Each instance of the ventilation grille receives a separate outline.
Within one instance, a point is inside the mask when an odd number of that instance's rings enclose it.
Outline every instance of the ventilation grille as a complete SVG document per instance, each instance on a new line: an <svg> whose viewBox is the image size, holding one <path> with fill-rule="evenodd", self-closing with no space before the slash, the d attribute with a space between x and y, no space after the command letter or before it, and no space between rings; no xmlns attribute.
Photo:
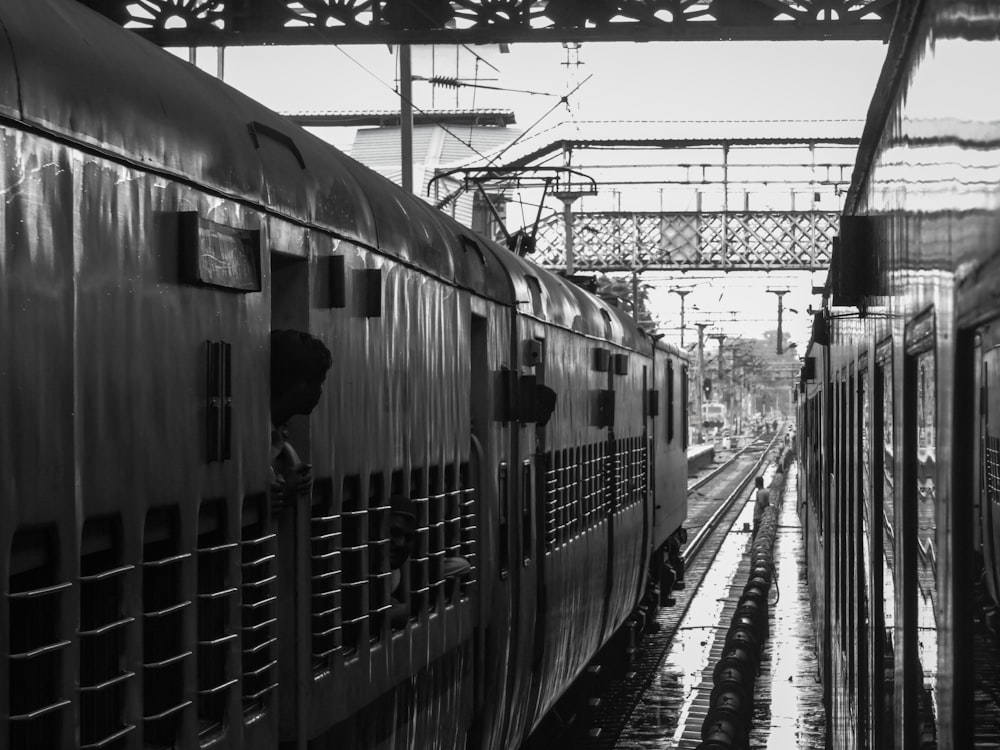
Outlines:
<svg viewBox="0 0 1000 750"><path fill-rule="evenodd" d="M85 523L83 534L84 553L81 559L79 651L79 737L81 750L114 749L124 746L125 738L136 726L124 722L126 691L135 673L123 669L127 631L136 618L122 614L123 591L126 576L134 570L134 565L121 565L121 536L117 523L107 520L96 520Z"/></svg>
<svg viewBox="0 0 1000 750"><path fill-rule="evenodd" d="M223 502L204 503L200 515L197 554L197 695L198 732L203 741L224 731L229 692L238 680L229 676L227 669L228 654L238 636L230 625L230 614L233 598L239 590L230 584L230 569L238 543L226 541Z"/></svg>
<svg viewBox="0 0 1000 750"><path fill-rule="evenodd" d="M276 632L277 618L275 533L267 533L266 497L254 496L244 502L240 548L241 556L242 704L244 716L252 716L265 712L266 698L277 686Z"/></svg>
<svg viewBox="0 0 1000 750"><path fill-rule="evenodd" d="M192 703L184 698L184 670L192 652L186 649L183 637L185 615L192 602L184 598L182 581L192 556L188 553L178 553L178 527L176 509L152 511L147 519L142 564L143 588L143 661L144 736L146 744L153 747L174 747L179 733L183 710Z"/></svg>
<svg viewBox="0 0 1000 750"><path fill-rule="evenodd" d="M64 708L71 702L63 696L61 675L65 650L71 642L63 637L60 628L65 610L64 598L71 583L58 581L55 551L55 534L50 530L24 530L14 536L11 557L11 573L8 583L9 630L6 637L9 657L6 673L9 708L8 737L10 750L34 750L38 748L60 746L63 734Z"/></svg>
<svg viewBox="0 0 1000 750"><path fill-rule="evenodd" d="M314 670L329 669L329 657L340 646L341 630L340 624L341 616L340 598L341 522L340 515L333 512L332 501L332 485L328 481L315 484L310 526L311 604L311 652Z"/></svg>

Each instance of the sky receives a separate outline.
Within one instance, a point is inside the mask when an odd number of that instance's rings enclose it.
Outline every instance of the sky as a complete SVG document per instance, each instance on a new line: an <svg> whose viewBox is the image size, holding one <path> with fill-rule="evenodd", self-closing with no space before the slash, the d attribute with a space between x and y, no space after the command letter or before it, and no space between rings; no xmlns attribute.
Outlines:
<svg viewBox="0 0 1000 750"><path fill-rule="evenodd" d="M413 82L413 104L417 109L498 108L514 110L517 129L536 131L572 120L728 120L738 137L741 120L856 120L859 136L886 50L881 42L722 42L586 43L571 51L558 44L514 43L504 55L496 45L413 47L412 73L417 77L445 76L509 90L434 87L420 80ZM274 110L286 113L398 109L396 47L347 45L314 47L235 47L224 50L225 81ZM820 297L811 295L812 286L822 286L825 273L772 273L715 275L647 275L642 280L652 285L653 314L670 342L680 343L679 298L671 289L692 289L685 299L686 344L693 340L695 322L712 322L710 331L752 337L777 328L777 297L767 289L790 289L784 297L784 328L803 349L809 332L808 306L820 306ZM348 151L355 133L351 128L319 131L317 135ZM197 64L212 73L219 72L216 50L199 50ZM560 97L573 90L565 103Z"/></svg>

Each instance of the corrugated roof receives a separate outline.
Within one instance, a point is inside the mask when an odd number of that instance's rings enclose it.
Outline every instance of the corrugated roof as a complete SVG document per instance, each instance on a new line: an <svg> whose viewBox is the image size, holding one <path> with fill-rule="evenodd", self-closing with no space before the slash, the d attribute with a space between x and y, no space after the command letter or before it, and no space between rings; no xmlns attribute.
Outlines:
<svg viewBox="0 0 1000 750"><path fill-rule="evenodd" d="M527 136L504 154L498 164L505 166L517 166L531 163L542 156L567 146L573 147L627 145L679 148L691 146L732 144L749 145L764 145L826 143L856 144L860 139L865 120L833 120L720 120L698 121L662 120L628 121L581 121L563 122Z"/></svg>
<svg viewBox="0 0 1000 750"><path fill-rule="evenodd" d="M299 125L306 127L329 127L333 126L356 127L400 127L400 110L347 110L345 111L328 111L283 113ZM472 125L482 127L500 128L517 123L514 112L506 109L437 109L413 112L414 125L436 124L453 125Z"/></svg>

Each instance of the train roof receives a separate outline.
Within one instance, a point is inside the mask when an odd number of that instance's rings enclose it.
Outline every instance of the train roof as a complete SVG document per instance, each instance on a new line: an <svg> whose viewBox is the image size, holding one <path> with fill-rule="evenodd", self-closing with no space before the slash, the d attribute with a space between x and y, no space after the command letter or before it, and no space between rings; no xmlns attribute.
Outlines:
<svg viewBox="0 0 1000 750"><path fill-rule="evenodd" d="M479 236L293 123L206 73L120 27L79 3L62 0L5 0L0 7L0 24L5 32L0 43L0 115L108 157L260 207L294 221L321 228L491 297L508 289L501 265Z"/></svg>
<svg viewBox="0 0 1000 750"><path fill-rule="evenodd" d="M108 158L236 200L305 225L316 227L414 266L551 323L639 350L649 349L650 341L622 311L488 240L283 117L213 77L76 2L67 0L5 0L0 8L0 115Z"/></svg>

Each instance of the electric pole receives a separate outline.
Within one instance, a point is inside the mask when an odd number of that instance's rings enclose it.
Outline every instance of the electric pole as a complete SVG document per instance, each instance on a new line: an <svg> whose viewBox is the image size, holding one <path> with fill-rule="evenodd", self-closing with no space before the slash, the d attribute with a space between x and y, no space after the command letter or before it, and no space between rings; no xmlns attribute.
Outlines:
<svg viewBox="0 0 1000 750"><path fill-rule="evenodd" d="M692 289L669 289L670 292L678 295L680 299L680 344L682 348L684 345L685 319L685 296L691 293Z"/></svg>
<svg viewBox="0 0 1000 750"><path fill-rule="evenodd" d="M712 324L706 323L696 323L698 330L698 347L697 366L695 384L695 405L696 443L700 444L703 438L702 431L703 425L702 404L704 369L704 329Z"/></svg>
<svg viewBox="0 0 1000 750"><path fill-rule="evenodd" d="M717 386L720 396L722 395L723 369L723 343L726 337L725 334L717 333L719 334L711 334L708 338L713 338L718 340L719 347L718 360L717 364L718 368L717 377Z"/></svg>
<svg viewBox="0 0 1000 750"><path fill-rule="evenodd" d="M787 289L781 290L769 289L766 291L777 295L778 299L777 326L777 334L776 353L780 355L783 354L783 330L782 326L783 310L783 296L790 291Z"/></svg>

